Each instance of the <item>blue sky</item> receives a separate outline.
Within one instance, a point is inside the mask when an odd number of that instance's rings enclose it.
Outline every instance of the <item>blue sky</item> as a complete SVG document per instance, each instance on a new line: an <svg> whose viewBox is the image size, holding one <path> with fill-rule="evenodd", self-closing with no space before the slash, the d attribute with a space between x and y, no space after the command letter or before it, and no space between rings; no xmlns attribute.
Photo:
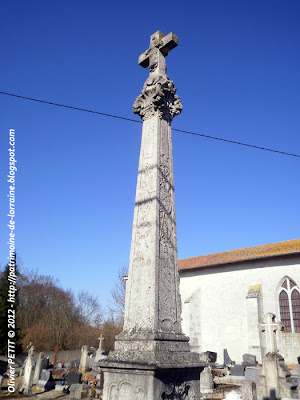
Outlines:
<svg viewBox="0 0 300 400"><path fill-rule="evenodd" d="M174 119L172 127L294 153L300 154L300 95L299 72L300 4L298 0L218 1L129 2L88 0L12 1L1 2L1 91L137 119L132 110L133 101L139 95L148 72L137 64L138 56L148 48L150 35L159 29L166 34L172 31L179 37L179 45L167 57L168 76L174 81L183 106L183 113ZM0 95L1 113L0 138L1 203L0 258L4 266L8 255L8 208L6 175L8 171L8 131L15 128L18 166L16 186L16 245L24 267L57 277L65 288L90 290L105 306L119 268L128 265L142 124L134 123L22 100ZM173 141L178 247L180 258L299 238L300 159L174 132Z"/></svg>

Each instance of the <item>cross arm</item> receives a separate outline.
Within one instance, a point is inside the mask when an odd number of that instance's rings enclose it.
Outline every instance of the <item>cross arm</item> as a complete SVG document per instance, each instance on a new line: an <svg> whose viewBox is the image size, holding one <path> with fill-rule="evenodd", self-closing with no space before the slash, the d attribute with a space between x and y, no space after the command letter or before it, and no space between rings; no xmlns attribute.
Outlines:
<svg viewBox="0 0 300 400"><path fill-rule="evenodd" d="M172 32L167 35L162 37L157 44L153 47L150 46L150 48L140 55L138 60L138 64L145 68L149 67L149 62L150 54L153 50L154 48L158 48L162 53L166 57L170 51L178 45L178 37Z"/></svg>

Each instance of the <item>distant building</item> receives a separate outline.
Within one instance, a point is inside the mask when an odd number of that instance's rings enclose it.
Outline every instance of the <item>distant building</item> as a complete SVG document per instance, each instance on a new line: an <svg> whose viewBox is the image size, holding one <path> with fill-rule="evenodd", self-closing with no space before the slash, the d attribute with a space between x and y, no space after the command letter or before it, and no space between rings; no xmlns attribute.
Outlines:
<svg viewBox="0 0 300 400"><path fill-rule="evenodd" d="M223 363L223 349L227 349L231 359L241 363L243 354L248 353L255 354L260 363L265 350L262 335L259 330L259 325L263 320L264 314L270 312L276 315L276 321L281 320L284 326L284 330L278 334L278 350L285 358L286 362L296 364L300 351L300 239L248 248L241 249L179 260L180 286L182 304L183 330L190 337L191 349L198 352L213 351L218 352L218 362Z"/></svg>

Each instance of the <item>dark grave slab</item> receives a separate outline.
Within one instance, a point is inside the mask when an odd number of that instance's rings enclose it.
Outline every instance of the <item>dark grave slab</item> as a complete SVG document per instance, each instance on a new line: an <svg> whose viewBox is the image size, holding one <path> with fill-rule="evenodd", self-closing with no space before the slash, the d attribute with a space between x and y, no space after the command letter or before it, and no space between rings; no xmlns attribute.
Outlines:
<svg viewBox="0 0 300 400"><path fill-rule="evenodd" d="M75 384L79 384L81 383L81 379L82 375L81 373L76 371L73 371L68 374L67 383L68 386L71 387L71 385Z"/></svg>
<svg viewBox="0 0 300 400"><path fill-rule="evenodd" d="M55 389L56 384L55 381L56 380L48 380L44 387L45 392L46 391L49 391Z"/></svg>
<svg viewBox="0 0 300 400"><path fill-rule="evenodd" d="M258 367L246 367L245 374L245 380L247 381L256 382L258 381L261 369Z"/></svg>
<svg viewBox="0 0 300 400"><path fill-rule="evenodd" d="M235 365L231 368L230 373L231 371L231 376L244 376L245 369L243 365L237 365L239 364Z"/></svg>
<svg viewBox="0 0 300 400"><path fill-rule="evenodd" d="M300 364L300 355L298 358L297 356L298 364Z"/></svg>
<svg viewBox="0 0 300 400"><path fill-rule="evenodd" d="M1 360L0 361L0 375L4 375L5 374L7 370L8 362Z"/></svg>
<svg viewBox="0 0 300 400"><path fill-rule="evenodd" d="M248 354L244 354L243 357L243 365L246 366L255 366L257 364L256 360L256 356L254 355Z"/></svg>
<svg viewBox="0 0 300 400"><path fill-rule="evenodd" d="M224 351L224 365L231 365L236 363L230 359L227 349L222 350Z"/></svg>
<svg viewBox="0 0 300 400"><path fill-rule="evenodd" d="M208 361L210 363L215 363L217 360L217 353L215 352L207 351Z"/></svg>

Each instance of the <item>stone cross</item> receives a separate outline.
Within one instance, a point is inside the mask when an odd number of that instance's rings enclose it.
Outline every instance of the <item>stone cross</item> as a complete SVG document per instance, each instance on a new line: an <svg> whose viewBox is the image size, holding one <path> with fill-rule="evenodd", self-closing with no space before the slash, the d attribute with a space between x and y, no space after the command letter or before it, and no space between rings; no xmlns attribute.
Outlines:
<svg viewBox="0 0 300 400"><path fill-rule="evenodd" d="M275 322L276 315L275 317L275 315L271 313L267 313L266 315L265 313L265 323L260 324L260 330L265 333L266 345L266 352L269 353L274 353L278 352L277 346L276 335L276 331L281 331L282 329L282 323L280 322Z"/></svg>
<svg viewBox="0 0 300 400"><path fill-rule="evenodd" d="M149 66L150 76L159 75L166 75L166 65L165 58L172 49L178 45L178 39L176 35L171 32L166 37L160 30L151 35L150 42L150 47L143 53L139 57L138 64L145 68Z"/></svg>
<svg viewBox="0 0 300 400"><path fill-rule="evenodd" d="M101 353L103 352L103 348L102 346L104 339L104 337L102 333L98 339L99 341L99 346L98 350L102 352Z"/></svg>
<svg viewBox="0 0 300 400"><path fill-rule="evenodd" d="M132 331L138 332L136 338L141 338L145 331L151 332L157 337L164 332L182 335L181 324L181 304L179 290L179 282L178 267L174 186L171 128L172 119L181 112L182 108L173 83L165 73L165 55L179 43L177 37L171 32L165 37L159 30L151 36L149 49L139 57L139 64L143 67L150 67L150 75L145 82L141 95L137 97L133 107L134 112L143 119L143 127L133 227L128 282L126 286L125 316L122 337L132 338ZM120 340L116 345L116 350L125 348ZM154 339L149 347L155 347Z"/></svg>

